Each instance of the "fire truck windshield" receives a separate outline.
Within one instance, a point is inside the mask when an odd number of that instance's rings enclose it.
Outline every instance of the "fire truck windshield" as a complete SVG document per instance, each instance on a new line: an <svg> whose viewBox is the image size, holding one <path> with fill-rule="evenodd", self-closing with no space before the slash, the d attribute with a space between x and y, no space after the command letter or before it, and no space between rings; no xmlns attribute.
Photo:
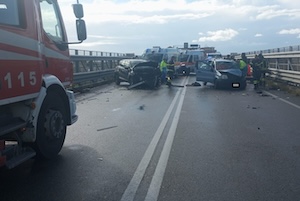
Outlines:
<svg viewBox="0 0 300 201"><path fill-rule="evenodd" d="M18 1L16 0L2 0L0 3L0 22L1 24L5 24L17 26L20 25L20 19L18 9Z"/></svg>

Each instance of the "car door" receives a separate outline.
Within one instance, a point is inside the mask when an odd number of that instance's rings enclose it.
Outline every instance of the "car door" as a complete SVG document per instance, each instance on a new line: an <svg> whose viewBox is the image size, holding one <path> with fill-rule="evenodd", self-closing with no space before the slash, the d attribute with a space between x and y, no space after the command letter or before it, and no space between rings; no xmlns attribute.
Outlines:
<svg viewBox="0 0 300 201"><path fill-rule="evenodd" d="M196 64L196 81L198 81L214 83L215 78L215 74L216 72L214 68L209 63L202 61L198 61Z"/></svg>

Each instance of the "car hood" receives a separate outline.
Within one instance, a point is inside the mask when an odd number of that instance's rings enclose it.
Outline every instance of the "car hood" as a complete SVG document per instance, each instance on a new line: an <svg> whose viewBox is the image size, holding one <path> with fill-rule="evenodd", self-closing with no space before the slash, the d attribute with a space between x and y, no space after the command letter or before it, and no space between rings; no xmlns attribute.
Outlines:
<svg viewBox="0 0 300 201"><path fill-rule="evenodd" d="M142 66L146 67L144 66L156 68L158 67L158 63L156 62L148 61L150 62L144 62L137 64L132 68L134 68Z"/></svg>
<svg viewBox="0 0 300 201"><path fill-rule="evenodd" d="M242 71L239 69L227 69L223 70L218 70L221 74L224 73L226 73L234 75L240 77L242 77Z"/></svg>

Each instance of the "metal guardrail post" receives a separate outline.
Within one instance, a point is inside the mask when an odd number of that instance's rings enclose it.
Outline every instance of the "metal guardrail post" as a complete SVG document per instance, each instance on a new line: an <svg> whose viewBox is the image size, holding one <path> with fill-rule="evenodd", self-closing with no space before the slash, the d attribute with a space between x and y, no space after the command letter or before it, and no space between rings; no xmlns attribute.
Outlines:
<svg viewBox="0 0 300 201"><path fill-rule="evenodd" d="M79 72L80 71L79 62L80 61L76 61L74 62L75 64L75 72ZM75 55L78 55L78 50L75 50Z"/></svg>
<svg viewBox="0 0 300 201"><path fill-rule="evenodd" d="M109 68L112 69L113 68L113 64L112 60L109 60ZM112 53L110 53L110 56L112 56Z"/></svg>
<svg viewBox="0 0 300 201"><path fill-rule="evenodd" d="M105 68L104 64L104 60L101 60L101 67L103 71ZM103 52L101 52L101 57L103 57Z"/></svg>

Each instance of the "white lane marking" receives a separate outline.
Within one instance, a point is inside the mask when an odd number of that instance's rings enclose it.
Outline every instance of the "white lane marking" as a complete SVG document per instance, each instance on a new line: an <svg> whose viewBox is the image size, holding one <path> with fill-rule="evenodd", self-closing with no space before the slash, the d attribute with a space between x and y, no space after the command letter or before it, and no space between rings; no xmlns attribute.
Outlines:
<svg viewBox="0 0 300 201"><path fill-rule="evenodd" d="M297 108L298 109L300 109L300 106L290 102L275 95L269 92L265 91L263 92L275 98L280 100L281 101L286 103Z"/></svg>
<svg viewBox="0 0 300 201"><path fill-rule="evenodd" d="M115 112L119 110L121 110L121 108L116 108L111 111Z"/></svg>
<svg viewBox="0 0 300 201"><path fill-rule="evenodd" d="M147 194L145 198L145 201L156 201L158 198L163 179L166 168L170 153L173 142L175 135L182 107L186 91L186 86L181 93L181 95L174 117L171 126L160 157L150 184ZM186 85L187 81L185 84Z"/></svg>
<svg viewBox="0 0 300 201"><path fill-rule="evenodd" d="M139 186L152 157L154 153L156 147L162 135L164 129L169 119L177 101L181 90L178 90L162 121L155 134L145 153L136 170L132 178L123 195L122 196L121 201L133 201ZM185 78L183 82L187 80Z"/></svg>

